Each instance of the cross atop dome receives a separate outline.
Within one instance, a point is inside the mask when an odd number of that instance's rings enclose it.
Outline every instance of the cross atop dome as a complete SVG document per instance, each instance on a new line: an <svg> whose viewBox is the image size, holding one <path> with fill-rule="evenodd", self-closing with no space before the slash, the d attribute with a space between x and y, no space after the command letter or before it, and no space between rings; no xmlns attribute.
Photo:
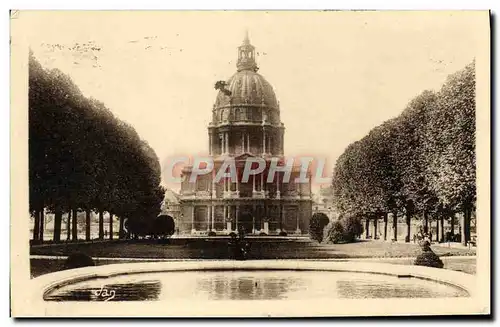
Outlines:
<svg viewBox="0 0 500 327"><path fill-rule="evenodd" d="M246 30L244 39L242 45L238 47L238 53L237 70L239 71L246 70L250 70L256 72L258 69L255 59L255 48L250 42L248 34L248 30Z"/></svg>

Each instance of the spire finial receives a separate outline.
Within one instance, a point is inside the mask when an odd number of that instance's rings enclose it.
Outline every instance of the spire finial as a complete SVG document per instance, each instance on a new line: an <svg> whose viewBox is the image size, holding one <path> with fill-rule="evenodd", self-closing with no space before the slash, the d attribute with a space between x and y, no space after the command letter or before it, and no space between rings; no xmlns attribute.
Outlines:
<svg viewBox="0 0 500 327"><path fill-rule="evenodd" d="M243 44L247 45L250 44L248 29L245 29L245 36L243 42Z"/></svg>

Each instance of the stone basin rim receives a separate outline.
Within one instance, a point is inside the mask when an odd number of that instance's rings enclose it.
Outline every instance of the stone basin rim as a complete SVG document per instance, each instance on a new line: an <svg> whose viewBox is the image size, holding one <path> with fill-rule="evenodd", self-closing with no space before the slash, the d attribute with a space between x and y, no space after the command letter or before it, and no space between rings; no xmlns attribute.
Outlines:
<svg viewBox="0 0 500 327"><path fill-rule="evenodd" d="M321 271L363 273L383 275L412 277L445 284L463 289L472 297L474 297L475 276L456 271L418 266L368 262L342 262L320 261L280 260L249 260L247 261L215 261L159 262L148 262L113 264L65 270L40 276L31 280L34 298L36 302L43 301L43 295L60 287L82 281L97 278L104 278L125 275L148 273L199 271L247 271L251 270L270 271L311 271Z"/></svg>

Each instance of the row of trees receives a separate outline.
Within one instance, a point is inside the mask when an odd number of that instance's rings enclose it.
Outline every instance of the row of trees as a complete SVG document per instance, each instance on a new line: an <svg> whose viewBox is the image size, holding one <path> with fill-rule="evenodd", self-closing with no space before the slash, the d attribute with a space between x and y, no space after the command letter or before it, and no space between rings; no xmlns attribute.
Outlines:
<svg viewBox="0 0 500 327"><path fill-rule="evenodd" d="M371 131L362 139L348 146L344 153L337 160L332 182L336 207L342 215L358 216L376 220L380 218L384 219L386 232L388 213L393 215L393 228L397 228L397 216L405 216L407 229L406 241L410 241L410 228L411 218L422 216L424 231L428 231L430 218L440 222L443 230L443 220L451 218L452 230L454 226L454 217L456 213L462 213L463 221L462 241L466 243L470 240L470 218L475 209L476 197L475 117L475 63L473 62L460 71L450 76L438 92L425 91L410 101L400 116L385 122Z"/></svg>
<svg viewBox="0 0 500 327"><path fill-rule="evenodd" d="M144 238L148 236L155 239L160 238L164 239L169 237L174 234L175 230L175 224L174 220L171 216L167 215L160 215L154 219L144 220L127 220L126 224L127 230L130 230L132 238L136 239L140 238Z"/></svg>
<svg viewBox="0 0 500 327"><path fill-rule="evenodd" d="M123 228L123 220L153 220L159 213L165 190L160 185L160 164L155 152L146 142L142 140L131 126L116 118L104 104L94 99L85 97L69 76L56 69L50 70L44 69L30 52L29 66L29 212L35 217L33 240L43 240L43 217L45 209L54 213L54 242L61 241L61 225L63 213L70 212L75 219L79 210L86 213L86 238L90 240L90 224L91 210L99 214L99 239L104 237L103 220L103 212L109 212L112 217L119 217ZM77 240L77 219L72 220L72 239ZM112 222L109 232L112 236Z"/></svg>

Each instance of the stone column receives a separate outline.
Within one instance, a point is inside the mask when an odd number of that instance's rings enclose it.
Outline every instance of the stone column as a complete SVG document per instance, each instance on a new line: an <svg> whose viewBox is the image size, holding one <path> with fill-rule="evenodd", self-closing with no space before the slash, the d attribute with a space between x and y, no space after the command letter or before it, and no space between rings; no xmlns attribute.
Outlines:
<svg viewBox="0 0 500 327"><path fill-rule="evenodd" d="M236 168L236 191L238 195L239 193L239 179L238 168Z"/></svg>
<svg viewBox="0 0 500 327"><path fill-rule="evenodd" d="M226 134L222 133L219 138L220 139L220 143L221 147L220 153L223 154L225 153L225 135Z"/></svg>
<svg viewBox="0 0 500 327"><path fill-rule="evenodd" d="M297 222L296 233L299 234L301 233L300 226L300 218L302 210L298 210L297 215Z"/></svg>
<svg viewBox="0 0 500 327"><path fill-rule="evenodd" d="M246 134L247 138L247 151L249 154L250 150L250 142L249 133Z"/></svg>
<svg viewBox="0 0 500 327"><path fill-rule="evenodd" d="M245 151L245 133L242 132L241 137L242 144L241 151L243 154Z"/></svg>
<svg viewBox="0 0 500 327"><path fill-rule="evenodd" d="M266 152L266 133L264 129L263 134L263 154L267 153Z"/></svg>
<svg viewBox="0 0 500 327"><path fill-rule="evenodd" d="M212 155L212 132L210 132L209 135L209 155Z"/></svg>
<svg viewBox="0 0 500 327"><path fill-rule="evenodd" d="M281 138L280 136L281 140L280 149L280 154L283 155L284 153L284 134L282 130L281 132L281 136L280 134Z"/></svg>
<svg viewBox="0 0 500 327"><path fill-rule="evenodd" d="M207 231L210 231L210 216L211 218L210 212L210 208L212 208L208 205L206 206L207 208Z"/></svg>
<svg viewBox="0 0 500 327"><path fill-rule="evenodd" d="M235 220L235 224L236 230L238 230L239 216L239 205L240 204L236 205L236 210L235 217L236 215Z"/></svg>
<svg viewBox="0 0 500 327"><path fill-rule="evenodd" d="M216 187L215 178L214 174L216 173L213 173L212 176L211 184L212 186L212 193L211 191L212 198L216 198Z"/></svg>
<svg viewBox="0 0 500 327"><path fill-rule="evenodd" d="M276 175L276 181L277 189L276 196L279 200L281 194L280 193L280 183L279 172L277 172Z"/></svg>
<svg viewBox="0 0 500 327"><path fill-rule="evenodd" d="M281 218L280 216L281 222L281 230L283 230L283 227L285 223L285 212L284 208L285 209L283 205L281 205L281 211L280 209L281 214Z"/></svg>
<svg viewBox="0 0 500 327"><path fill-rule="evenodd" d="M211 219L212 221L211 230L215 231L215 207L212 203L211 210Z"/></svg>
<svg viewBox="0 0 500 327"><path fill-rule="evenodd" d="M225 134L225 152L226 154L229 153L229 136L227 131Z"/></svg>
<svg viewBox="0 0 500 327"><path fill-rule="evenodd" d="M232 229L231 222L227 220L228 216L228 206L226 205L224 205L224 209L223 216L224 223L226 226L226 230L229 232L231 232L231 227Z"/></svg>
<svg viewBox="0 0 500 327"><path fill-rule="evenodd" d="M264 227L264 232L267 234L269 234L269 224L267 220L264 221L264 225L263 229Z"/></svg>
<svg viewBox="0 0 500 327"><path fill-rule="evenodd" d="M256 209L256 205L254 203L253 207L252 218L252 234L255 234L256 233L255 222Z"/></svg>
<svg viewBox="0 0 500 327"><path fill-rule="evenodd" d="M195 207L193 204L191 207L192 223L192 228L191 232L193 233L195 230Z"/></svg>

